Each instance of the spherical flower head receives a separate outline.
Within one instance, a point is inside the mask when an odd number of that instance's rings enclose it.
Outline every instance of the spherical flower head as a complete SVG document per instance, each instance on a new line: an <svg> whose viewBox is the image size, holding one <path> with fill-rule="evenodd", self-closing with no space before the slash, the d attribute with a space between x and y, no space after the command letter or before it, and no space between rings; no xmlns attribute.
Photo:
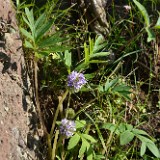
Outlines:
<svg viewBox="0 0 160 160"><path fill-rule="evenodd" d="M78 92L82 87L82 86L86 84L87 82L83 74L81 73L75 72L77 71L72 71L70 75L68 75L68 82L67 80L68 84L67 85L76 92Z"/></svg>
<svg viewBox="0 0 160 160"><path fill-rule="evenodd" d="M76 131L76 127L75 122L71 120L68 120L65 118L61 120L60 130L60 134L64 136L65 138L69 138L69 137L73 136L74 132Z"/></svg>

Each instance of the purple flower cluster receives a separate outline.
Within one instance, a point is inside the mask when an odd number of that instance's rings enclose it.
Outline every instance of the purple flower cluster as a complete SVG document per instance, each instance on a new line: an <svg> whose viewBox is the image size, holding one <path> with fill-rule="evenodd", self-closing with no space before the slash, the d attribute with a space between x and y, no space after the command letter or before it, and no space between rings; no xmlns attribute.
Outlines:
<svg viewBox="0 0 160 160"><path fill-rule="evenodd" d="M67 138L71 137L73 135L76 130L76 126L74 121L68 120L65 118L61 120L60 130L60 134L66 137Z"/></svg>
<svg viewBox="0 0 160 160"><path fill-rule="evenodd" d="M87 83L87 82L83 74L81 73L75 72L77 71L72 71L70 75L68 75L68 87L72 88L75 92L78 92L81 88L81 87Z"/></svg>

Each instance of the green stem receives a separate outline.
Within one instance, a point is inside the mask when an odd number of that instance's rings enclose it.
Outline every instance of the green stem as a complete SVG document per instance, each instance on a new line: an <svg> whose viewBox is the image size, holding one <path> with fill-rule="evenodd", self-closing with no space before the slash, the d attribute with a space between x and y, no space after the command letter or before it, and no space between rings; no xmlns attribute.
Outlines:
<svg viewBox="0 0 160 160"><path fill-rule="evenodd" d="M68 90L66 90L66 91L63 95L60 101L59 102L55 115L53 121L50 133L51 138L52 137L55 126L56 122L60 109L61 105L62 107L63 102L68 94Z"/></svg>
<svg viewBox="0 0 160 160"><path fill-rule="evenodd" d="M54 160L56 155L57 142L59 133L59 130L56 130L54 141L53 146L52 152L52 156L51 160Z"/></svg>

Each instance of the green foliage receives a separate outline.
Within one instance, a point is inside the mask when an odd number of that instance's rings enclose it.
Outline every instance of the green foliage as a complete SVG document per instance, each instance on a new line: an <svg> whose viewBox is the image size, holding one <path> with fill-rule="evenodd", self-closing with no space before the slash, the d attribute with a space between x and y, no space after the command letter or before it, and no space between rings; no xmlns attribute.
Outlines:
<svg viewBox="0 0 160 160"><path fill-rule="evenodd" d="M50 35L49 32L51 28L54 24L54 19L48 20L46 18L46 14L44 13L40 15L37 19L37 20L34 19L33 10L34 9L29 10L28 8L25 8L25 15L27 16L23 16L23 19L29 28L30 32L23 28L20 28L20 30L25 37L26 37L25 42L25 47L34 50L35 53L39 53L35 55L38 57L41 56L47 56L52 52L61 52L66 50L70 48L70 47L65 44L65 46L61 44L66 42L69 38L64 38L62 37L62 33L61 31L54 33Z"/></svg>
<svg viewBox="0 0 160 160"><path fill-rule="evenodd" d="M84 44L84 58L83 62L80 63L76 68L76 70L84 70L88 68L91 63L95 64L102 63L106 63L108 62L107 58L110 54L109 50L108 52L104 51L106 52L100 51L106 46L106 42L104 42L104 40L103 36L98 36L95 40L95 41L89 37L89 44L87 45L86 41Z"/></svg>
<svg viewBox="0 0 160 160"><path fill-rule="evenodd" d="M150 19L147 11L145 7L136 0L133 0L134 2L137 6L141 13L144 18L145 22L145 28L148 35L147 42L151 42L152 40L155 41L155 37L156 38L154 33L150 27L151 27Z"/></svg>
<svg viewBox="0 0 160 160"><path fill-rule="evenodd" d="M146 152L146 148L147 148L152 152L155 157L160 158L160 152L155 144L149 137L150 137L145 131L135 128L133 128L133 126L129 124L126 124L122 123L118 125L109 123L107 123L102 125L102 128L110 130L113 133L115 133L120 136L120 143L121 145L125 145L131 142L132 140L133 142L134 137L138 138L141 142L140 156L144 156L145 152Z"/></svg>
<svg viewBox="0 0 160 160"><path fill-rule="evenodd" d="M148 104L146 98L142 99L141 87L138 87L139 83L148 84L155 89L154 83L147 80L143 80L145 76L141 78L138 76L149 72L153 75L157 68L152 64L158 64L159 60L159 56L156 47L158 48L158 37L160 26L160 17L155 20L153 15L150 16L147 10L149 11L148 6L144 7L146 1L142 4L136 0L128 1L131 8L122 12L123 16L119 15L119 10L116 7L114 0L108 11L112 9L112 13L107 13L108 19L110 26L110 33L104 36L100 35L94 37L92 33L86 34L82 31L78 31L79 26L72 28L75 25L69 27L76 30L78 36L73 37L70 33L66 33L59 25L65 25L69 18L68 12L72 6L64 10L60 10L60 5L57 0L49 0L43 8L29 9L31 4L21 3L17 0L17 7L18 13L22 14L22 18L20 26L20 30L24 37L24 46L33 52L37 58L45 57L39 66L44 69L39 76L43 81L40 90L42 93L41 97L45 96L45 102L49 99L45 109L47 113L44 117L47 120L53 119L51 131L48 135L48 149L53 157L49 159L61 159L65 160L70 159L74 160L81 159L94 160L109 159L118 160L141 159L142 156L145 159L151 159L160 158L160 154L155 142L159 143L150 136L148 130L144 131L133 125L140 126L145 122L148 117L147 109L151 110L151 103ZM72 70L84 73L88 83L79 93L73 93L68 90L67 83L67 73L70 74ZM76 131L70 139L65 139L59 132L60 119L64 117L75 120L76 126ZM140 109L140 105L146 106L146 112L142 114L142 109ZM139 59L147 55L144 61L148 64L142 64L143 60ZM152 45L145 42L147 31L147 42L153 41ZM153 80L159 82L158 75L156 75ZM74 49L70 50L72 44L76 45ZM137 22L144 22L144 27L140 24ZM152 95L148 93L148 98ZM154 56L153 61L150 57ZM155 4L159 2L151 2ZM49 103L49 111L47 109ZM139 16L139 11L142 16ZM80 19L83 19L82 14ZM120 10L122 6L119 6Z"/></svg>
<svg viewBox="0 0 160 160"><path fill-rule="evenodd" d="M78 157L80 158L84 157L85 153L87 157L87 160L91 160L93 159L93 155L94 153L92 147L93 147L92 145L97 142L91 135L84 133L76 132L78 133L74 133L76 134L70 138L68 145L68 150L74 149L77 145L78 147L81 140L81 145L80 145ZM76 123L76 127L78 130L84 128L85 124L86 126L86 121L82 120L77 120Z"/></svg>
<svg viewBox="0 0 160 160"><path fill-rule="evenodd" d="M122 84L120 83L118 78L116 78L112 80L111 80L108 78L105 84L106 85L101 86L103 85L99 85L98 88L99 92L105 93L109 94L110 93L114 95L117 94L122 97L126 98L126 99L130 100L130 97L129 96L131 92L130 93L131 87L127 86L125 85L127 84Z"/></svg>

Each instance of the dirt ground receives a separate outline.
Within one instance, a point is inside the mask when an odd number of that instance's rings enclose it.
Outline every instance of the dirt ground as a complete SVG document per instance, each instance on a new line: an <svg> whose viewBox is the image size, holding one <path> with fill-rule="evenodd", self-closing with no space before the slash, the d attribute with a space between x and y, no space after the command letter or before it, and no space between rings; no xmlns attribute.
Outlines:
<svg viewBox="0 0 160 160"><path fill-rule="evenodd" d="M10 0L0 0L0 160L34 160L38 159L37 157L40 138L35 134L35 126L37 122L35 108L31 98L29 90L30 86L29 79L26 72L23 53L22 48L22 41L21 41L17 25L15 11L13 5Z"/></svg>

